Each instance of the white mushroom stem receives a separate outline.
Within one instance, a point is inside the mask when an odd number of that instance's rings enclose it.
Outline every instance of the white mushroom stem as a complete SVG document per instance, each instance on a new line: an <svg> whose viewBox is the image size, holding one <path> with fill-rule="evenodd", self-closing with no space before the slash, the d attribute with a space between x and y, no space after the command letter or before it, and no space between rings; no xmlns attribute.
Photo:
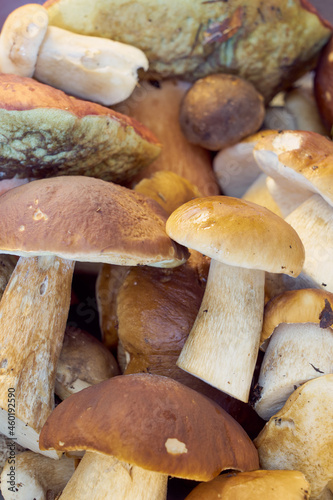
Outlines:
<svg viewBox="0 0 333 500"><path fill-rule="evenodd" d="M131 95L138 81L137 72L138 68L148 69L148 61L143 52L135 47L106 39L75 34L59 28L51 26L48 29L38 54L34 76L38 80L60 89L69 94L88 100L98 102L104 105L111 105L122 101Z"/></svg>
<svg viewBox="0 0 333 500"><path fill-rule="evenodd" d="M197 318L182 351L177 363L179 367L224 392L247 403L258 353L263 317L265 271L253 270L229 266L212 259L204 297Z"/></svg>
<svg viewBox="0 0 333 500"><path fill-rule="evenodd" d="M313 280L319 287L328 291L333 292L333 268L332 264L333 256L333 209L320 195L313 195L290 214L286 220L296 231L301 239L305 249L305 259L303 272Z"/></svg>
<svg viewBox="0 0 333 500"><path fill-rule="evenodd" d="M20 258L3 295L0 304L0 431L23 446L39 453L38 437L40 430L54 407L54 385L57 363L61 348L70 304L72 276L75 262L53 257L32 257L30 258ZM58 457L55 452L42 452L49 456Z"/></svg>
<svg viewBox="0 0 333 500"><path fill-rule="evenodd" d="M328 373L333 373L333 330L329 328L323 329L318 324L310 323L283 324L276 327L267 348L261 367L258 383L260 395L254 406L255 410L263 419L267 420L281 409L294 390L306 381Z"/></svg>
<svg viewBox="0 0 333 500"><path fill-rule="evenodd" d="M127 464L118 460L114 457L95 452L86 452L74 474L61 495L59 500L71 500L75 499L86 500L104 500L110 497L110 492L112 492L112 500L166 500L168 476L157 472L145 470L140 467Z"/></svg>
<svg viewBox="0 0 333 500"><path fill-rule="evenodd" d="M29 499L40 500L48 500L54 497L63 490L73 474L75 470L75 459L64 456L59 460L55 460L29 451L18 454L12 461L7 461L5 466L1 475L1 492L5 500L25 500Z"/></svg>
<svg viewBox="0 0 333 500"><path fill-rule="evenodd" d="M288 180L281 178L278 180L274 179L271 177L267 177L266 182L267 188L272 197L279 208L281 212L281 216L285 218L301 204L314 194L313 192L303 189L297 190L294 184L293 184Z"/></svg>

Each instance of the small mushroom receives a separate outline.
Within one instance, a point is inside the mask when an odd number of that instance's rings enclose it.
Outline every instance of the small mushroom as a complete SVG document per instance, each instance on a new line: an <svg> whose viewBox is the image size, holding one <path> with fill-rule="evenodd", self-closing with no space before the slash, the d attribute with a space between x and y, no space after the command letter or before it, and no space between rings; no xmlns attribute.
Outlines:
<svg viewBox="0 0 333 500"><path fill-rule="evenodd" d="M269 500L310 500L311 488L303 473L295 470L256 470L249 472L231 472L222 474L211 481L199 485L187 496L185 500L217 500L221 499L226 500L248 500L269 498Z"/></svg>
<svg viewBox="0 0 333 500"><path fill-rule="evenodd" d="M281 410L273 416L269 420L254 442L258 450L261 468L272 470L297 470L303 473L311 487L311 499L316 500L332 497L329 489L333 476L333 464L332 460L333 446L333 428L332 424L333 402L333 374L327 374L310 380L299 387L293 392Z"/></svg>
<svg viewBox="0 0 333 500"><path fill-rule="evenodd" d="M265 112L264 99L256 90L252 84L237 76L222 74L213 74L197 80L184 96L181 103L179 116L181 128L184 134L191 143L196 144L213 151L217 151L237 143L246 137L258 131L264 120Z"/></svg>
<svg viewBox="0 0 333 500"><path fill-rule="evenodd" d="M1 490L4 500L25 500L29 499L40 500L53 500L63 490L73 474L75 470L75 459L63 456L58 461L33 452L27 451L16 455L14 461L8 460L1 474Z"/></svg>
<svg viewBox="0 0 333 500"><path fill-rule="evenodd" d="M108 106L126 99L133 91L138 82L137 72L139 68L148 69L148 60L142 51L133 46L97 37L85 36L52 26L48 26L48 11L40 4L28 4L20 7L12 12L7 18L3 26L0 36L0 69L2 73L9 73L27 77L33 77L42 82L62 90L69 94Z"/></svg>
<svg viewBox="0 0 333 500"><path fill-rule="evenodd" d="M94 337L81 329L72 327L67 327L65 332L63 344L57 366L55 385L55 392L61 400L68 397L72 394L89 386L95 384L119 374L119 369L116 360L107 348L99 341Z"/></svg>
<svg viewBox="0 0 333 500"><path fill-rule="evenodd" d="M198 393L169 378L143 374L137 374L116 377L81 391L59 404L47 421L41 433L40 444L42 449L54 448L60 451L84 449L86 453L62 494L62 500L77 498L81 500L108 497L111 490L113 497L124 500L166 498L166 492L168 475L188 479L208 481L225 469L252 470L258 467L258 457L252 442L240 425L217 405ZM202 425L205 421L205 433Z"/></svg>
<svg viewBox="0 0 333 500"><path fill-rule="evenodd" d="M179 357L178 366L241 401L247 402L258 353L264 305L264 291L265 271L283 273L296 277L301 271L304 260L304 251L303 246L296 232L278 216L258 205L231 197L222 196L195 199L179 207L168 219L166 229L171 238L212 258L206 289L197 318Z"/></svg>

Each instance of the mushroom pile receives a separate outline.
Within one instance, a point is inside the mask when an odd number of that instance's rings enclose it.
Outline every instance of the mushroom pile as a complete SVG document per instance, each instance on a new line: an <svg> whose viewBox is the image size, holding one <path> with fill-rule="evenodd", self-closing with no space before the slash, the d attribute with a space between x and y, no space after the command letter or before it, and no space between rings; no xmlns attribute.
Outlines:
<svg viewBox="0 0 333 500"><path fill-rule="evenodd" d="M230 1L122 0L49 0L19 7L6 18L0 34L0 484L3 500L168 500L257 498L333 500L333 270L333 144L329 137L333 114L332 27L307 0Z"/></svg>

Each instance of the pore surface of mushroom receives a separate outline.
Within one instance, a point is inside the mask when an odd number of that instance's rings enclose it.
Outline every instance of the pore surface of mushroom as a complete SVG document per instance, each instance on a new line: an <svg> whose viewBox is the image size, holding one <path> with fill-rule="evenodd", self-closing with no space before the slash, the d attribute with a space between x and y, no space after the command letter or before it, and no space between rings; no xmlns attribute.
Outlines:
<svg viewBox="0 0 333 500"><path fill-rule="evenodd" d="M258 352L264 305L264 287L265 271L288 274L296 277L301 271L304 259L304 251L303 246L296 232L279 217L268 210L252 203L228 197L207 197L191 201L178 208L168 219L166 229L170 237L212 258L205 293L199 313L178 361L178 366L225 392L247 403L251 383Z"/></svg>
<svg viewBox="0 0 333 500"><path fill-rule="evenodd" d="M41 448L55 448L60 451L86 449L85 456L62 494L62 499L103 498L111 488L115 499L165 499L167 475L196 480L209 480L225 469L248 470L257 468L258 461L256 451L244 430L225 412L207 398L171 379L155 375L137 374L116 377L84 390L68 398L57 407L44 426L40 441Z"/></svg>

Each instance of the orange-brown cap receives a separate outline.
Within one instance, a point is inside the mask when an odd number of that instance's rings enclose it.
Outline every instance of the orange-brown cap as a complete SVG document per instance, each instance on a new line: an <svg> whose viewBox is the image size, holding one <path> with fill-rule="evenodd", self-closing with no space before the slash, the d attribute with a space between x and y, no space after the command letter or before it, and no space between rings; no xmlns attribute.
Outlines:
<svg viewBox="0 0 333 500"><path fill-rule="evenodd" d="M81 176L65 176L34 181L9 191L0 197L0 252L26 256L48 255L53 254L63 258L81 261L102 262L130 265L146 264L161 267L172 267L182 264L188 257L188 251L174 242L166 235L165 229L166 213L156 202L124 187L98 179Z"/></svg>
<svg viewBox="0 0 333 500"><path fill-rule="evenodd" d="M258 458L254 445L241 426L217 405L205 397L171 379L155 375L135 374L116 377L74 394L59 405L50 416L40 433L40 449L54 448L61 451L88 450L112 455L121 460L145 469L184 478L206 481L218 475L224 469L251 470L258 468Z"/></svg>
<svg viewBox="0 0 333 500"><path fill-rule="evenodd" d="M270 272L283 273L292 276L296 276L301 272L304 260L304 247L295 230L281 218L263 207L247 201L235 198L223 196L200 198L187 202L172 213L167 222L166 229L170 237L189 248L194 249L214 259L230 265L252 269L258 269Z"/></svg>

